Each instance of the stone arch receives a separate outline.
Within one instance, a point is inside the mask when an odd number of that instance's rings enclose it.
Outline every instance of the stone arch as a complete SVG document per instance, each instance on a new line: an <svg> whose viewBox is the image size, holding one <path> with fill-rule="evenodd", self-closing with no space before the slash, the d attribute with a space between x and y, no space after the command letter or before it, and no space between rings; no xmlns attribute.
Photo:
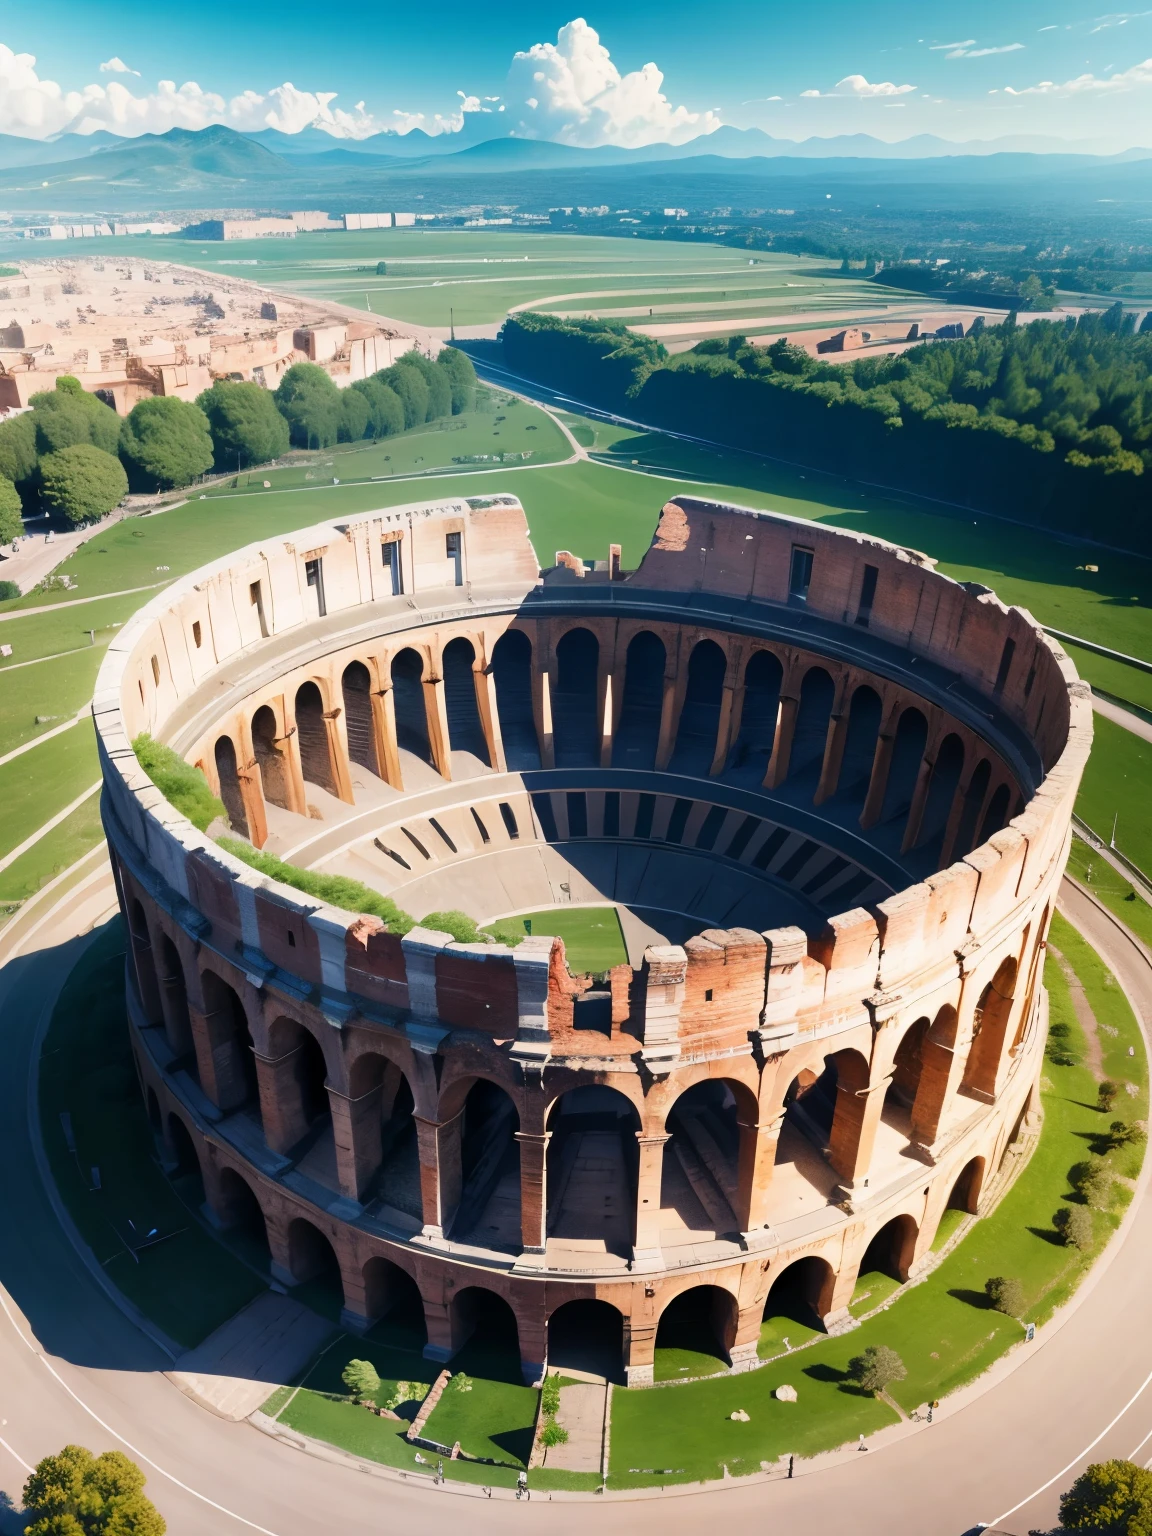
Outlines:
<svg viewBox="0 0 1152 1536"><path fill-rule="evenodd" d="M763 1309L763 1323L768 1324L774 1319L792 1320L804 1326L823 1329L825 1318L832 1309L837 1276L830 1263L821 1256L807 1255L791 1262L773 1276Z"/></svg>
<svg viewBox="0 0 1152 1536"><path fill-rule="evenodd" d="M413 1343L420 1348L428 1341L422 1296L417 1282L405 1268L381 1256L373 1256L366 1261L362 1269L366 1316L374 1322L384 1318L392 1328L400 1328L414 1336Z"/></svg>
<svg viewBox="0 0 1152 1536"><path fill-rule="evenodd" d="M740 727L734 747L731 765L734 769L748 768L759 783L764 777L776 737L782 679L782 667L779 659L773 651L758 649L750 656L744 671Z"/></svg>
<svg viewBox="0 0 1152 1536"><path fill-rule="evenodd" d="M160 938L160 978L167 1004L165 1011L168 1028L169 1045L180 1055L190 1053L192 1046L192 1036L187 994L182 961L175 945L167 934L161 933Z"/></svg>
<svg viewBox="0 0 1152 1536"><path fill-rule="evenodd" d="M954 1086L953 1076L958 1028L957 1010L949 1003L939 1009L919 1044L919 1072L916 1091L911 1110L911 1135L915 1143L929 1148L936 1141L945 1109Z"/></svg>
<svg viewBox="0 0 1152 1536"><path fill-rule="evenodd" d="M290 788L290 771L286 755L279 744L282 737L274 710L266 703L256 710L251 725L254 755L259 766L264 797L267 802L286 810L292 809L292 798Z"/></svg>
<svg viewBox="0 0 1152 1536"><path fill-rule="evenodd" d="M805 674L801 685L787 776L790 781L814 770L818 774L823 760L835 691L831 675L822 666L812 666Z"/></svg>
<svg viewBox="0 0 1152 1536"><path fill-rule="evenodd" d="M547 1151L547 1232L558 1241L603 1240L606 1251L628 1258L631 1252L638 1168L640 1117L633 1102L613 1088L591 1085L572 1088L552 1103L546 1124L551 1135Z"/></svg>
<svg viewBox="0 0 1152 1536"><path fill-rule="evenodd" d="M316 682L309 680L302 683L295 694L294 709L302 775L304 780L312 783L334 795L338 793L332 758L323 696Z"/></svg>
<svg viewBox="0 0 1152 1536"><path fill-rule="evenodd" d="M498 715L506 762L510 772L541 767L540 749L533 709L532 641L524 631L510 627L500 636L492 650L491 670L495 683Z"/></svg>
<svg viewBox="0 0 1152 1536"><path fill-rule="evenodd" d="M345 667L341 677L341 689L349 757L351 762L366 768L375 775L381 776L377 753L372 703L372 679L368 667L360 660L354 660Z"/></svg>
<svg viewBox="0 0 1152 1536"><path fill-rule="evenodd" d="M253 1041L243 1003L233 988L212 970L201 972L200 982L205 1008L206 1052L200 1062L201 1086L218 1108L225 1113L250 1108L259 1114L259 1096Z"/></svg>
<svg viewBox="0 0 1152 1536"><path fill-rule="evenodd" d="M556 645L555 695L552 700L552 717L555 767L599 766L600 724L598 717L598 696L599 643L592 631L581 627L566 631Z"/></svg>
<svg viewBox="0 0 1152 1536"><path fill-rule="evenodd" d="M1000 784L993 793L989 801L987 810L982 821L976 845L982 844L1004 827L1008 819L1011 796L1011 785L1005 781Z"/></svg>
<svg viewBox="0 0 1152 1536"><path fill-rule="evenodd" d="M377 1200L418 1219L422 1217L419 1154L413 1095L407 1075L391 1058L375 1052L367 1052L357 1057L349 1067L348 1107L357 1195L366 1206Z"/></svg>
<svg viewBox="0 0 1152 1536"><path fill-rule="evenodd" d="M566 1369L596 1375L621 1384L624 1380L624 1318L617 1307L603 1299L585 1298L567 1302L554 1309L547 1321L547 1359L549 1368L563 1373Z"/></svg>
<svg viewBox="0 0 1152 1536"><path fill-rule="evenodd" d="M918 1227L912 1215L900 1214L887 1222L871 1237L860 1264L859 1275L881 1272L903 1283L908 1278L915 1255Z"/></svg>
<svg viewBox="0 0 1152 1536"><path fill-rule="evenodd" d="M226 1164L219 1169L217 1181L217 1218L232 1240L239 1240L243 1251L246 1247L259 1264L265 1268L270 1261L271 1255L264 1210L248 1179Z"/></svg>
<svg viewBox="0 0 1152 1536"><path fill-rule="evenodd" d="M331 1109L326 1086L328 1070L322 1046L309 1029L290 1017L278 1016L269 1027L262 1097L262 1112L267 1140L274 1150L286 1153L295 1148L306 1138L316 1139L331 1122Z"/></svg>
<svg viewBox="0 0 1152 1536"><path fill-rule="evenodd" d="M424 673L424 660L415 649L406 646L392 659L390 671L392 680L397 744L399 749L410 753L430 766L435 766L430 741L423 681Z"/></svg>
<svg viewBox="0 0 1152 1536"><path fill-rule="evenodd" d="M738 1303L736 1297L725 1288L710 1283L686 1288L673 1297L661 1312L656 1331L655 1348L682 1351L716 1358L729 1366L738 1322Z"/></svg>
<svg viewBox="0 0 1152 1536"><path fill-rule="evenodd" d="M963 1090L971 1095L989 1101L995 1097L1001 1064L1005 1051L1006 1034L1014 1000L1018 967L1015 957L1006 957L999 966L992 980L982 990L974 1012L973 1037L964 1071Z"/></svg>
<svg viewBox="0 0 1152 1536"><path fill-rule="evenodd" d="M466 1286L454 1292L449 1305L449 1318L451 1345L455 1356L467 1345L471 1345L470 1353L501 1359L515 1355L518 1366L520 1352L518 1323L515 1312L507 1300L494 1291L482 1286Z"/></svg>
<svg viewBox="0 0 1152 1536"><path fill-rule="evenodd" d="M893 1061L893 1072L885 1097L885 1111L893 1110L899 1113L910 1114L918 1093L922 1071L924 1045L931 1026L930 1018L923 1016L912 1023L904 1032L895 1050Z"/></svg>
<svg viewBox="0 0 1152 1536"><path fill-rule="evenodd" d="M962 777L965 760L965 748L960 736L953 731L945 736L936 752L916 847L926 847L938 843L943 839Z"/></svg>
<svg viewBox="0 0 1152 1536"><path fill-rule="evenodd" d="M854 689L849 707L844 750L837 782L836 797L842 802L863 804L870 782L882 720L882 702L876 690L868 684L861 684Z"/></svg>
<svg viewBox="0 0 1152 1536"><path fill-rule="evenodd" d="M661 725L667 652L663 641L650 630L641 630L633 636L627 647L624 678L612 752L612 766L651 770L655 765Z"/></svg>
<svg viewBox="0 0 1152 1536"><path fill-rule="evenodd" d="M922 711L914 706L908 706L901 713L896 728L880 819L882 823L896 822L903 826L911 808L928 737L928 722Z"/></svg>
<svg viewBox="0 0 1152 1536"><path fill-rule="evenodd" d="M663 1151L661 1208L673 1208L690 1231L712 1231L717 1237L748 1229L752 1189L744 1187L753 1175L753 1159L745 1158L741 1169L742 1127L755 1127L758 1118L755 1093L738 1080L706 1078L685 1089L668 1108L664 1129L670 1134Z"/></svg>
<svg viewBox="0 0 1152 1536"><path fill-rule="evenodd" d="M334 1247L328 1236L312 1222L302 1217L296 1217L290 1221L287 1230L287 1267L294 1285L308 1283L330 1294L338 1293L342 1308L345 1302L344 1287L338 1258Z"/></svg>
<svg viewBox="0 0 1152 1536"><path fill-rule="evenodd" d="M854 1178L864 1125L870 1064L858 1050L847 1048L827 1056L819 1073L812 1067L805 1068L792 1080L784 1099L785 1125L799 1131L825 1154L834 1170L846 1178Z"/></svg>
<svg viewBox="0 0 1152 1536"><path fill-rule="evenodd" d="M458 635L443 649L442 670L450 750L467 752L488 767L492 766L484 733L477 700L474 665L476 658L474 646L467 638Z"/></svg>
<svg viewBox="0 0 1152 1536"><path fill-rule="evenodd" d="M204 1181L199 1157L194 1139L181 1117L174 1112L170 1112L167 1119L167 1141L172 1154L173 1164L170 1175L173 1183L183 1187L182 1196L191 1207L198 1208L204 1202Z"/></svg>
<svg viewBox="0 0 1152 1536"><path fill-rule="evenodd" d="M230 735L221 735L214 745L214 764L219 787L219 798L223 802L230 828L246 838L249 836L249 825L244 805L239 777L238 760L235 744Z"/></svg>
<svg viewBox="0 0 1152 1536"><path fill-rule="evenodd" d="M145 1017L150 1024L160 1024L163 1020L163 1012L151 938L143 905L138 899L132 898L128 908L128 926L140 1002Z"/></svg>
<svg viewBox="0 0 1152 1536"><path fill-rule="evenodd" d="M516 1137L521 1123L515 1103L505 1088L487 1078L473 1080L462 1103L459 1142L459 1174L442 1167L442 1180L459 1189L459 1200L451 1224L451 1236L457 1240L471 1239L482 1246L520 1253L521 1245L520 1145Z"/></svg>
<svg viewBox="0 0 1152 1536"><path fill-rule="evenodd" d="M975 767L963 797L956 833L950 853L953 860L961 859L976 846L977 820L986 795L991 775L991 764L987 758L982 758Z"/></svg>
<svg viewBox="0 0 1152 1536"><path fill-rule="evenodd" d="M679 719L675 746L670 762L672 771L707 775L715 757L726 667L725 653L715 640L705 638L697 642L688 659L685 687Z"/></svg>
<svg viewBox="0 0 1152 1536"><path fill-rule="evenodd" d="M960 1210L972 1214L976 1214L983 1185L986 1163L984 1156L977 1156L969 1160L961 1170L953 1184L947 1203L947 1208Z"/></svg>

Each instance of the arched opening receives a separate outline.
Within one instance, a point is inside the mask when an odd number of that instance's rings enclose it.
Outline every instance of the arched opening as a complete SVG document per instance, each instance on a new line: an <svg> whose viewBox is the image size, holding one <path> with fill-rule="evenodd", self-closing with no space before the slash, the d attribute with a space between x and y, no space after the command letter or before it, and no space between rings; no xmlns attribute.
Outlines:
<svg viewBox="0 0 1152 1536"><path fill-rule="evenodd" d="M669 765L673 771L695 774L707 774L715 757L726 664L726 658L720 646L711 640L702 640L692 650L688 663L686 683L674 751Z"/></svg>
<svg viewBox="0 0 1152 1536"><path fill-rule="evenodd" d="M907 708L901 713L896 731L881 815L882 822L903 824L910 810L927 741L927 720L918 708Z"/></svg>
<svg viewBox="0 0 1152 1536"><path fill-rule="evenodd" d="M272 1076L277 1106L276 1150L292 1154L301 1167L331 1187L335 1178L335 1149L331 1142L331 1108L326 1086L327 1068L322 1048L310 1031L293 1019L280 1016L270 1026L268 1040L269 1071ZM329 1145L321 1150L319 1163L308 1155L324 1138L326 1131Z"/></svg>
<svg viewBox="0 0 1152 1536"><path fill-rule="evenodd" d="M612 753L612 766L651 770L655 766L663 704L666 650L662 641L650 631L641 631L632 638L627 649L624 682Z"/></svg>
<svg viewBox="0 0 1152 1536"><path fill-rule="evenodd" d="M976 844L977 823L991 777L991 767L988 759L982 759L975 768L964 796L962 809L951 853L952 860L962 859Z"/></svg>
<svg viewBox="0 0 1152 1536"><path fill-rule="evenodd" d="M474 669L475 649L466 638L456 637L445 647L442 661L446 712L450 749L469 753L486 766L491 766L477 701Z"/></svg>
<svg viewBox="0 0 1152 1536"><path fill-rule="evenodd" d="M149 1025L163 1023L163 1013L152 945L143 906L138 899L132 899L129 908L129 929L141 1008Z"/></svg>
<svg viewBox="0 0 1152 1536"><path fill-rule="evenodd" d="M924 1048L930 1025L928 1017L921 1017L909 1027L898 1044L894 1058L894 1069L885 1097L885 1115L892 1113L900 1120L908 1122L920 1086Z"/></svg>
<svg viewBox="0 0 1152 1536"><path fill-rule="evenodd" d="M547 1327L549 1369L563 1373L567 1370L598 1376L619 1383L624 1382L623 1319L617 1308L600 1299L580 1299L563 1304L550 1315Z"/></svg>
<svg viewBox="0 0 1152 1536"><path fill-rule="evenodd" d="M911 1112L911 1136L916 1143L929 1148L936 1141L952 1084L958 1021L956 1010L949 1004L940 1008L930 1027L922 1037L919 1049L920 1059L918 1084Z"/></svg>
<svg viewBox="0 0 1152 1536"><path fill-rule="evenodd" d="M730 1351L735 1340L738 1310L736 1298L724 1288L702 1284L682 1292L671 1301L661 1314L656 1334L654 1375L656 1380L673 1380L680 1376L692 1377L714 1373L731 1364Z"/></svg>
<svg viewBox="0 0 1152 1536"><path fill-rule="evenodd" d="M834 1059L829 1059L819 1071L812 1067L803 1069L792 1080L784 1096L784 1125L800 1132L817 1147L826 1147L831 1131L836 1105L837 1070Z"/></svg>
<svg viewBox="0 0 1152 1536"><path fill-rule="evenodd" d="M150 1128L155 1136L160 1136L163 1132L163 1122L159 1103L156 1092L149 1086L146 1091L146 1108Z"/></svg>
<svg viewBox="0 0 1152 1536"><path fill-rule="evenodd" d="M247 838L249 830L238 773L238 762L235 746L230 736L222 736L215 742L214 759L219 785L219 796L224 805L228 821L232 830Z"/></svg>
<svg viewBox="0 0 1152 1536"><path fill-rule="evenodd" d="M982 844L1007 824L1011 794L1011 786L1006 782L999 785L992 795L980 829L977 845Z"/></svg>
<svg viewBox="0 0 1152 1536"><path fill-rule="evenodd" d="M373 1052L356 1058L349 1071L349 1095L353 1110L353 1146L359 1197L366 1206L386 1206L420 1220L423 1210L420 1184L420 1168L413 1096L406 1076L394 1062Z"/></svg>
<svg viewBox="0 0 1152 1536"><path fill-rule="evenodd" d="M861 1261L859 1273L861 1280L872 1274L886 1275L902 1284L907 1280L914 1258L918 1227L912 1217L905 1214L896 1217L882 1226L871 1239Z"/></svg>
<svg viewBox="0 0 1152 1536"><path fill-rule="evenodd" d="M677 1098L668 1115L665 1128L672 1134L664 1146L661 1198L661 1209L691 1232L708 1232L720 1236L741 1231L741 1200L739 1158L740 1144L739 1118L755 1125L755 1099L742 1084L710 1079L692 1086ZM661 1226L669 1224L662 1214Z"/></svg>
<svg viewBox="0 0 1152 1536"><path fill-rule="evenodd" d="M368 1260L363 1268L366 1315L376 1323L375 1336L394 1348L421 1350L428 1340L423 1303L417 1282L404 1268L378 1255Z"/></svg>
<svg viewBox="0 0 1152 1536"><path fill-rule="evenodd" d="M532 644L526 633L516 629L507 629L493 647L491 669L495 682L498 713L506 762L510 771L540 768L541 760L532 701Z"/></svg>
<svg viewBox="0 0 1152 1536"><path fill-rule="evenodd" d="M519 1128L519 1116L511 1097L495 1083L482 1079L471 1085L464 1102L460 1150L460 1200L451 1227L452 1238L515 1253L521 1252L520 1149L515 1135Z"/></svg>
<svg viewBox="0 0 1152 1536"><path fill-rule="evenodd" d="M326 1235L311 1222L303 1218L295 1218L288 1226L288 1267L293 1283L302 1293L301 1299L324 1315L338 1316L345 1303L344 1291L339 1263L334 1247Z"/></svg>
<svg viewBox="0 0 1152 1536"><path fill-rule="evenodd" d="M869 686L863 685L856 688L852 696L844 749L837 786L836 797L838 801L862 805L867 793L873 767L882 714L881 700L877 692Z"/></svg>
<svg viewBox="0 0 1152 1536"><path fill-rule="evenodd" d="M820 1257L810 1255L790 1263L774 1277L764 1304L759 1351L762 1356L770 1356L796 1346L816 1334L824 1332L824 1319L831 1309L836 1277L831 1265Z"/></svg>
<svg viewBox="0 0 1152 1536"><path fill-rule="evenodd" d="M935 757L919 835L916 842L917 847L937 846L944 835L963 771L965 752L960 736L950 732L941 743Z"/></svg>
<svg viewBox="0 0 1152 1536"><path fill-rule="evenodd" d="M570 1090L555 1102L547 1119L551 1136L547 1153L548 1237L562 1247L565 1241L602 1244L604 1251L628 1258L632 1247L639 1150L635 1133L641 1128L636 1108L623 1094L606 1087L590 1085Z"/></svg>
<svg viewBox="0 0 1152 1536"><path fill-rule="evenodd" d="M1017 961L1011 957L1002 961L991 982L983 988L974 1012L973 1036L964 1073L962 1088L967 1094L989 1101L995 1096L1001 1064L1005 1051L1005 1040L1013 1004L1017 977Z"/></svg>
<svg viewBox="0 0 1152 1536"><path fill-rule="evenodd" d="M981 1157L973 1157L961 1170L952 1188L947 1203L947 1208L971 1214L977 1213L983 1183L985 1168L985 1159Z"/></svg>
<svg viewBox="0 0 1152 1536"><path fill-rule="evenodd" d="M221 1224L228 1233L229 1243L259 1269L266 1271L270 1263L271 1255L264 1213L256 1196L249 1184L239 1173L228 1167L222 1167L219 1172L218 1189L219 1209L217 1213Z"/></svg>
<svg viewBox="0 0 1152 1536"><path fill-rule="evenodd" d="M160 940L160 968L162 984L167 1004L166 1012L170 1046L180 1055L190 1054L192 1050L192 1038L186 988L182 964L177 949L172 941L166 934L162 934Z"/></svg>
<svg viewBox="0 0 1152 1536"><path fill-rule="evenodd" d="M758 650L750 658L745 669L740 728L735 744L731 767L747 770L758 784L764 777L776 737L782 676L782 666L776 655L770 651Z"/></svg>
<svg viewBox="0 0 1152 1536"><path fill-rule="evenodd" d="M599 643L589 630L578 628L564 633L556 647L556 684L552 707L554 758L556 767L597 766L599 762L600 726L597 716Z"/></svg>
<svg viewBox="0 0 1152 1536"><path fill-rule="evenodd" d="M405 648L392 660L391 669L397 744L400 750L407 751L430 766L434 766L429 737L423 683L424 664L420 654L411 648Z"/></svg>
<svg viewBox="0 0 1152 1536"><path fill-rule="evenodd" d="M464 1287L454 1294L449 1305L449 1316L453 1354L451 1365L453 1370L517 1383L521 1381L519 1334L515 1313L507 1301L485 1287Z"/></svg>
<svg viewBox="0 0 1152 1536"><path fill-rule="evenodd" d="M197 1209L204 1201L204 1186L201 1168L192 1136L178 1114L170 1113L168 1117L168 1143L172 1153L173 1163L170 1178L181 1198L190 1207Z"/></svg>
<svg viewBox="0 0 1152 1536"><path fill-rule="evenodd" d="M830 676L822 667L813 667L805 674L801 687L788 771L788 780L795 780L807 774L818 776L823 761L834 694L834 686Z"/></svg>
<svg viewBox="0 0 1152 1536"><path fill-rule="evenodd" d="M333 794L337 793L331 759L327 726L322 696L317 685L310 681L301 685L296 694L294 707L302 775L304 779Z"/></svg>
<svg viewBox="0 0 1152 1536"><path fill-rule="evenodd" d="M278 743L280 739L274 711L265 704L257 710L251 723L254 755L259 766L264 797L267 802L286 810L290 808L289 772L286 758Z"/></svg>
<svg viewBox="0 0 1152 1536"><path fill-rule="evenodd" d="M226 1113L243 1109L259 1115L259 1094L253 1042L243 1005L237 993L214 972L205 970L201 978L212 1082L202 1082L201 1086L219 1109Z"/></svg>
<svg viewBox="0 0 1152 1536"><path fill-rule="evenodd" d="M367 667L362 662L353 661L344 670L341 681L345 723L350 761L367 769L379 777L380 771L377 756L371 694L371 676Z"/></svg>

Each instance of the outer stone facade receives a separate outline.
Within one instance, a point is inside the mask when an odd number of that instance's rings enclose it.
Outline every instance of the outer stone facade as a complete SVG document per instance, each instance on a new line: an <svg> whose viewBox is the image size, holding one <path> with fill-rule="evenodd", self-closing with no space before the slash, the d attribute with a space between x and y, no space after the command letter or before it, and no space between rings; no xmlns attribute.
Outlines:
<svg viewBox="0 0 1152 1536"><path fill-rule="evenodd" d="M527 1380L576 1333L601 1333L633 1385L651 1381L657 1332L672 1307L700 1304L734 1369L753 1364L767 1297L777 1283L798 1286L826 1328L842 1327L861 1263L907 1278L924 1265L945 1208L993 1200L1005 1151L1034 1107L1045 1030L1040 965L1092 723L1086 688L1028 614L938 574L925 556L858 535L684 497L668 502L640 568L623 573L617 548L593 567L563 552L541 573L518 501L502 496L387 510L256 544L171 586L126 626L103 665L94 708L105 779L104 817L131 944L128 991L135 1052L150 1114L173 1162L200 1169L210 1219L266 1237L274 1276L289 1287L327 1271L342 1286L345 1322L358 1329L419 1293L431 1359L448 1359L502 1298L513 1312ZM158 794L131 749L145 730L204 767L235 833L296 863L364 880L417 914L457 907L483 921L565 902L617 904L633 962L598 976L572 974L560 939L465 945L427 926L400 935L264 877L198 832Z"/></svg>

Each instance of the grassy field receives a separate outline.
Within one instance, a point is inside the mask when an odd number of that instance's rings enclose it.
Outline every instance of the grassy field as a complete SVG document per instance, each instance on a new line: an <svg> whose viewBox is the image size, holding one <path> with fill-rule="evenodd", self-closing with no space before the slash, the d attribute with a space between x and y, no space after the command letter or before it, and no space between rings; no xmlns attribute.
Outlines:
<svg viewBox="0 0 1152 1536"><path fill-rule="evenodd" d="M563 938L568 966L575 972L601 973L627 961L627 952L617 913L614 907L556 908L499 920L485 929L499 939L514 942L526 934L555 936Z"/></svg>
<svg viewBox="0 0 1152 1536"><path fill-rule="evenodd" d="M1105 860L1086 842L1074 836L1068 863L1068 874L1084 885L1146 944L1152 949L1152 907L1140 896L1131 883Z"/></svg>
<svg viewBox="0 0 1152 1536"><path fill-rule="evenodd" d="M1077 801L1077 811L1094 831L1107 842L1116 823L1115 845L1142 870L1152 876L1152 811L1149 806L1149 789L1152 784L1152 744L1096 714L1094 747L1085 771Z"/></svg>
<svg viewBox="0 0 1152 1536"><path fill-rule="evenodd" d="M57 812L74 800L99 778L94 729L89 721L82 722L60 736L33 748L0 767L0 857L4 856L25 840Z"/></svg>

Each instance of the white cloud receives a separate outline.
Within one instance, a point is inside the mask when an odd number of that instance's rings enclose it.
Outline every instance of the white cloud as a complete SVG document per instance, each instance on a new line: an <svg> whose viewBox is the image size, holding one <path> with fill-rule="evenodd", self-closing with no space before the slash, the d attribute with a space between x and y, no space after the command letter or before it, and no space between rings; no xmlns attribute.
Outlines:
<svg viewBox="0 0 1152 1536"><path fill-rule="evenodd" d="M1122 72L1103 76L1086 73L1062 83L1043 81L1029 87L1018 89L1009 86L1004 88L1006 94L1013 96L1031 96L1035 95L1068 96L1117 92L1124 92L1143 86L1152 85L1152 57Z"/></svg>
<svg viewBox="0 0 1152 1536"><path fill-rule="evenodd" d="M930 45L930 51L939 51L961 49L965 49L974 45L976 40L970 39L957 42L953 42L942 44Z"/></svg>
<svg viewBox="0 0 1152 1536"><path fill-rule="evenodd" d="M1020 43L990 47L978 48L959 46L945 56L949 59L966 57L976 58L1022 50L1026 46Z"/></svg>
<svg viewBox="0 0 1152 1536"><path fill-rule="evenodd" d="M821 97L823 93L815 89L811 89L800 92L801 99L810 98L817 98Z"/></svg>
<svg viewBox="0 0 1152 1536"><path fill-rule="evenodd" d="M505 95L516 120L513 132L518 136L547 139L587 147L608 144L635 147L655 142L679 143L720 127L720 119L713 111L693 112L683 105L673 106L663 91L664 76L655 63L647 63L640 70L622 75L594 29L581 17L560 28L556 43L539 43L513 56Z"/></svg>
<svg viewBox="0 0 1152 1536"><path fill-rule="evenodd" d="M130 74L139 77L140 72L132 69L118 56L114 55L108 60L99 64L99 73Z"/></svg>
<svg viewBox="0 0 1152 1536"><path fill-rule="evenodd" d="M1096 18L1096 25L1090 29L1090 35L1110 28L1127 25L1129 21L1148 17L1152 12L1146 11L1137 13L1113 13Z"/></svg>
<svg viewBox="0 0 1152 1536"><path fill-rule="evenodd" d="M891 82L881 82L871 83L861 74L851 74L838 81L836 87L836 94L848 94L863 98L900 96L915 91L916 87L911 84L897 85Z"/></svg>
<svg viewBox="0 0 1152 1536"><path fill-rule="evenodd" d="M1037 30L1042 33L1051 30L1058 30L1058 24L1049 24Z"/></svg>

